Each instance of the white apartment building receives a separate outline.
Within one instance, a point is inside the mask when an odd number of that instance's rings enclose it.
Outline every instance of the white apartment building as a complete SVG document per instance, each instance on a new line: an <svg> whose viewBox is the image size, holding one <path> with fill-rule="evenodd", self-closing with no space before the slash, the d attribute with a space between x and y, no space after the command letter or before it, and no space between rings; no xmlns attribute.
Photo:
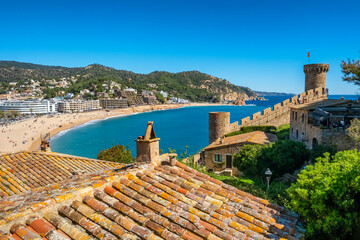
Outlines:
<svg viewBox="0 0 360 240"><path fill-rule="evenodd" d="M55 103L52 102L48 100L41 100L43 101L37 100L28 100L26 101L4 101L0 102L0 111L16 111L20 113L21 114L49 114L54 113L56 112L55 107Z"/></svg>

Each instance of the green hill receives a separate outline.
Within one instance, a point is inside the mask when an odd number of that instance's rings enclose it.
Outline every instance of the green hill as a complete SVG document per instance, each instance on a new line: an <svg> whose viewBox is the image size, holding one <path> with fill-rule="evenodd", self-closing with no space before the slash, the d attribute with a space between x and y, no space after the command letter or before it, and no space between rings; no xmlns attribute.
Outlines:
<svg viewBox="0 0 360 240"><path fill-rule="evenodd" d="M77 81L72 83L70 87L64 90L67 92L78 92L83 89L92 89L95 84L97 85L108 81L112 81L120 83L124 86L132 87L139 90L144 89L170 92L174 96L184 98L193 101L234 101L238 99L247 99L256 95L251 89L244 87L234 85L225 80L197 71L189 71L176 73L172 73L163 71L157 71L147 74L141 74L123 70L119 70L97 64L93 64L86 67L72 68L57 66L50 66L10 61L0 61L0 82L3 86L10 82L23 82L32 79L36 80L49 79L55 79L75 77ZM155 88L149 86L148 84L156 84Z"/></svg>

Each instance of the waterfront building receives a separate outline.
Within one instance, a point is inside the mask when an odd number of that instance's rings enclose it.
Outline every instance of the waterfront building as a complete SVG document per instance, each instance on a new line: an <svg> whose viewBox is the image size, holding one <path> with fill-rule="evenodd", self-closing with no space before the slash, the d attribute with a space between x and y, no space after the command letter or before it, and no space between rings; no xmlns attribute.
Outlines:
<svg viewBox="0 0 360 240"><path fill-rule="evenodd" d="M62 101L57 103L58 105L57 109L58 109L59 112L65 112L69 113L74 112L80 112L97 110L101 109L99 100L73 100L69 101Z"/></svg>
<svg viewBox="0 0 360 240"><path fill-rule="evenodd" d="M159 139L155 135L152 122L148 124L145 134L136 140L138 148L136 162L128 165L50 152L23 152L0 155L0 165L4 167L4 176L0 183L0 239L146 239L150 240L171 239L211 240L232 239L303 239L304 232L296 214L280 206L271 203L266 200L252 195L195 170L176 160L176 154L159 154Z"/></svg>
<svg viewBox="0 0 360 240"><path fill-rule="evenodd" d="M108 109L123 108L127 108L129 105L129 101L126 99L100 99L100 106L104 109Z"/></svg>
<svg viewBox="0 0 360 240"><path fill-rule="evenodd" d="M54 113L56 112L55 105L56 104L51 101L47 100L32 100L20 101L11 100L7 101L4 101L0 102L0 111L16 111L20 113L21 114L49 114Z"/></svg>

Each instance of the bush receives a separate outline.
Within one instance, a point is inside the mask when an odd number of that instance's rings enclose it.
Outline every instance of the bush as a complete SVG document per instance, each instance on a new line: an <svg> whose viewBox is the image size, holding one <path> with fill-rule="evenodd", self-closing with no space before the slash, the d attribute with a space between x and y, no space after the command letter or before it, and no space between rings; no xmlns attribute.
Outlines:
<svg viewBox="0 0 360 240"><path fill-rule="evenodd" d="M323 158L318 158L314 166L309 166L299 174L297 182L292 185L287 191L291 199L290 206L304 218L307 222L307 233L314 239L349 239L354 230L358 228L358 219L360 207L360 153L356 150L349 150L336 153L332 160L327 152Z"/></svg>
<svg viewBox="0 0 360 240"><path fill-rule="evenodd" d="M106 150L101 150L99 154L97 155L97 159L115 162L124 163L129 163L133 162L132 154L130 149L129 148L119 144L117 145L115 145L110 148Z"/></svg>
<svg viewBox="0 0 360 240"><path fill-rule="evenodd" d="M263 147L262 145L244 145L238 153L233 155L233 165L238 168L237 169L243 173L248 176L253 176L258 174L258 158L261 153L261 151Z"/></svg>
<svg viewBox="0 0 360 240"><path fill-rule="evenodd" d="M311 156L310 158L311 162L315 162L316 159L320 157L324 157L324 153L329 153L331 157L332 156L335 155L337 151L335 147L323 145L316 145L311 151Z"/></svg>
<svg viewBox="0 0 360 240"><path fill-rule="evenodd" d="M279 141L280 140L287 140L289 139L290 129L290 124L283 124L285 125L281 125L276 128L276 133L275 133Z"/></svg>
<svg viewBox="0 0 360 240"><path fill-rule="evenodd" d="M300 168L305 162L309 160L310 152L303 143L287 140L279 140L278 142L272 143L266 147L263 148L258 158L258 169L260 170L259 174L264 173L267 168L271 169L275 178L281 176L285 173L292 173L296 170Z"/></svg>

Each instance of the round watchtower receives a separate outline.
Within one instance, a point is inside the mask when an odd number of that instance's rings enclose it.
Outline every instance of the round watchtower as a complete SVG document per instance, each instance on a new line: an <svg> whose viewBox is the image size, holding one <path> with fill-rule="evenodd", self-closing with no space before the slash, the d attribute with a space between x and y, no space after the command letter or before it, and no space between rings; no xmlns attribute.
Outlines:
<svg viewBox="0 0 360 240"><path fill-rule="evenodd" d="M209 112L209 145L217 139L223 136L227 133L228 128L230 125L230 113L228 112Z"/></svg>
<svg viewBox="0 0 360 240"><path fill-rule="evenodd" d="M311 90L317 88L321 88L326 89L326 75L329 70L329 64L306 64L308 65L304 65L305 81L305 91Z"/></svg>

